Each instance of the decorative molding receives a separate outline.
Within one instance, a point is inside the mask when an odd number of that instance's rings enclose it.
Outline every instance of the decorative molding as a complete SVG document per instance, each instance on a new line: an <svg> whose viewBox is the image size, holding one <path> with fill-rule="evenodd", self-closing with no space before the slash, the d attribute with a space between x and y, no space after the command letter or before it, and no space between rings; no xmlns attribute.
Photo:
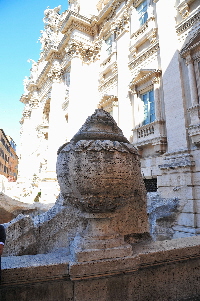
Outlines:
<svg viewBox="0 0 200 301"><path fill-rule="evenodd" d="M177 26L176 31L177 34L180 35L185 31L189 29L191 27L196 23L200 21L200 11L198 11L198 12L190 17L189 17L185 20L179 25Z"/></svg>
<svg viewBox="0 0 200 301"><path fill-rule="evenodd" d="M96 32L96 28L95 26L96 22L92 21L92 20L78 14L73 11L69 11L62 23L61 29L61 33L65 35L65 37L70 36L70 35L74 29L80 30L80 31L88 34L92 36L94 36L95 32Z"/></svg>
<svg viewBox="0 0 200 301"><path fill-rule="evenodd" d="M30 107L33 109L40 107L39 106L39 100L36 98L35 98L31 99L31 101L29 103Z"/></svg>
<svg viewBox="0 0 200 301"><path fill-rule="evenodd" d="M182 17L182 18L186 19L184 18L188 17L189 13L189 6L186 1L182 1L178 6L177 8Z"/></svg>
<svg viewBox="0 0 200 301"><path fill-rule="evenodd" d="M67 51L67 54L72 57L75 56L79 56L82 60L84 62L93 62L98 59L99 59L100 55L101 44L98 40L92 44L87 44L77 40L73 39L74 40L71 40L66 51Z"/></svg>
<svg viewBox="0 0 200 301"><path fill-rule="evenodd" d="M194 125L190 125L188 129L188 133L192 140L192 143L198 147L200 147L200 124L196 124Z"/></svg>
<svg viewBox="0 0 200 301"><path fill-rule="evenodd" d="M59 62L58 61L54 61L51 69L48 74L48 77L54 81L52 82L61 82L62 78L63 73L64 75L64 71L61 67Z"/></svg>
<svg viewBox="0 0 200 301"><path fill-rule="evenodd" d="M184 46L180 52L181 57L186 58L188 61L190 54L191 56L191 52L200 52L200 30L198 30L190 39L188 43Z"/></svg>
<svg viewBox="0 0 200 301"><path fill-rule="evenodd" d="M101 92L104 88L109 86L113 84L113 82L117 82L118 77L117 73L118 75L118 68L116 60L115 62L108 66L108 68L105 68L107 69L103 71L100 75L100 80L99 78L100 83L99 88ZM111 72L111 75L107 78L105 78L105 75L110 72Z"/></svg>
<svg viewBox="0 0 200 301"><path fill-rule="evenodd" d="M129 63L129 69L131 70L135 68L136 66L140 64L145 60L151 56L158 51L160 47L159 48L159 43L154 44L156 45L151 45L146 51L137 57L135 58L130 62Z"/></svg>
<svg viewBox="0 0 200 301"><path fill-rule="evenodd" d="M108 21L112 19L116 11L124 1L125 0L111 0L113 1L109 1L108 3L103 9L100 13L97 19L97 22L99 26L99 31L105 26Z"/></svg>
<svg viewBox="0 0 200 301"><path fill-rule="evenodd" d="M193 160L193 159L192 155L189 154L184 152L180 152L180 153L167 154L164 159L166 163L162 164L163 165L158 165L161 170L165 170L181 168L185 168L189 167L189 168L195 165L195 163Z"/></svg>
<svg viewBox="0 0 200 301"><path fill-rule="evenodd" d="M132 90L139 90L135 87L141 86L145 83L151 81L150 85L151 84L158 84L160 79L160 77L162 73L162 71L158 69L141 69L136 77L133 78L129 85L129 89Z"/></svg>
<svg viewBox="0 0 200 301"><path fill-rule="evenodd" d="M99 86L99 91L101 92L105 90L110 86L112 86L115 82L115 85L117 85L118 79L118 74L113 75L115 76L110 77L101 84Z"/></svg>
<svg viewBox="0 0 200 301"><path fill-rule="evenodd" d="M98 105L99 110L100 109L102 108L108 112L112 112L113 108L113 107L118 106L118 100L117 96L111 95L109 95L105 94L102 98Z"/></svg>
<svg viewBox="0 0 200 301"><path fill-rule="evenodd" d="M130 18L129 14L128 9L126 9L122 16L119 20L116 21L115 26L116 26L114 31L116 35L116 39L119 38L120 35L124 32L129 29Z"/></svg>
<svg viewBox="0 0 200 301"><path fill-rule="evenodd" d="M30 118L31 114L31 110L29 109L25 109L22 113L23 118Z"/></svg>
<svg viewBox="0 0 200 301"><path fill-rule="evenodd" d="M148 22L145 22L137 31L133 33L131 37L134 37L136 39L147 30L148 26Z"/></svg>
<svg viewBox="0 0 200 301"><path fill-rule="evenodd" d="M136 0L134 1L133 2L133 7L137 8L144 0Z"/></svg>

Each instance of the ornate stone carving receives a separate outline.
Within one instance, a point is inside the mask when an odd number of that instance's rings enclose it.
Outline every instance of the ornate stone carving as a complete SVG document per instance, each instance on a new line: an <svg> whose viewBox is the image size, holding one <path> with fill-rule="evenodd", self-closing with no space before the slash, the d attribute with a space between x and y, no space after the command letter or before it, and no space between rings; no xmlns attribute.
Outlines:
<svg viewBox="0 0 200 301"><path fill-rule="evenodd" d="M31 114L31 110L29 109L25 109L22 114L23 117L26 118L30 118Z"/></svg>
<svg viewBox="0 0 200 301"><path fill-rule="evenodd" d="M110 113L111 112L112 112L114 106L118 106L118 100L117 96L111 95L104 95L99 103L98 108L101 108Z"/></svg>
<svg viewBox="0 0 200 301"><path fill-rule="evenodd" d="M160 77L162 73L161 70L157 70L155 69L149 70L141 69L137 76L133 78L129 85L129 89L137 90L137 87L140 86L140 87L146 83L149 85L156 84L158 84L160 80ZM139 90L144 89L144 87L143 87Z"/></svg>
<svg viewBox="0 0 200 301"><path fill-rule="evenodd" d="M76 13L79 13L80 9L80 5L79 0L70 0L68 1L69 5L69 10L70 10Z"/></svg>
<svg viewBox="0 0 200 301"><path fill-rule="evenodd" d="M187 30L196 23L200 21L200 13L199 11L194 15L190 17L192 18L186 19L188 20L176 28L176 31L178 35L182 34L183 32Z"/></svg>
<svg viewBox="0 0 200 301"><path fill-rule="evenodd" d="M129 28L129 21L130 17L128 11L129 10L125 10L125 11L120 19L121 20L116 21L115 34L116 32L116 38L118 38L121 33L122 33Z"/></svg>
<svg viewBox="0 0 200 301"><path fill-rule="evenodd" d="M194 125L190 125L188 129L188 133L191 138L193 144L197 146L198 148L200 145L200 124L196 124Z"/></svg>
<svg viewBox="0 0 200 301"><path fill-rule="evenodd" d="M129 68L132 70L134 67L138 65L151 56L159 50L159 43L158 43L154 45L149 48L146 52L132 60L129 64Z"/></svg>
<svg viewBox="0 0 200 301"><path fill-rule="evenodd" d="M41 36L39 39L39 40L41 44L41 50L45 50L47 48L51 45L58 45L59 41L60 42L62 34L58 34L60 16L59 12L61 8L61 6L57 6L59 7L52 9L47 8L44 12L45 17L44 15L43 21L45 25L45 30L41 30Z"/></svg>
<svg viewBox="0 0 200 301"><path fill-rule="evenodd" d="M113 0L109 2L108 5L110 8L109 10L108 7L104 7L99 16L99 19L100 17L102 21L101 22L99 26L99 30L100 30L105 26L108 21L112 19L116 11L120 6L123 1L124 0ZM109 12L108 14L106 13Z"/></svg>
<svg viewBox="0 0 200 301"><path fill-rule="evenodd" d="M61 64L57 61L55 61L54 60L53 65L49 73L49 77L55 82L60 82L62 80L62 76L64 73L64 71L60 65Z"/></svg>
<svg viewBox="0 0 200 301"><path fill-rule="evenodd" d="M61 5L58 5L60 6L53 8L55 9L51 9L48 7L44 12L44 16L43 21L45 25L46 28L51 28L51 30L55 31L56 29L57 31L59 19L60 14L59 14L61 7Z"/></svg>
<svg viewBox="0 0 200 301"><path fill-rule="evenodd" d="M178 10L182 17L185 18L189 15L189 6L186 1L182 1L178 6Z"/></svg>
<svg viewBox="0 0 200 301"><path fill-rule="evenodd" d="M99 58L101 46L101 43L98 41L96 41L92 44L86 44L80 41L75 40L71 40L68 47L67 52L68 55L73 56L79 56L85 62L92 62Z"/></svg>

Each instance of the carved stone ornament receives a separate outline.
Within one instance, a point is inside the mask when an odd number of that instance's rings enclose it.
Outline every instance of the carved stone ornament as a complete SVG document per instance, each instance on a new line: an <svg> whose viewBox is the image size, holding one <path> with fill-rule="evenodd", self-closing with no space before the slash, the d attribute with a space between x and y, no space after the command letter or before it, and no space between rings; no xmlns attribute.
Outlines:
<svg viewBox="0 0 200 301"><path fill-rule="evenodd" d="M62 80L62 76L64 72L60 65L58 61L55 61L53 64L53 65L50 71L48 76L55 82L60 82Z"/></svg>
<svg viewBox="0 0 200 301"><path fill-rule="evenodd" d="M182 17L182 18L186 18L189 14L189 6L186 1L184 1L180 3L178 7L178 10Z"/></svg>
<svg viewBox="0 0 200 301"><path fill-rule="evenodd" d="M69 45L67 52L68 55L73 56L79 56L85 62L90 62L94 61L99 58L100 54L101 44L101 42L97 41L90 45L84 43L80 41L74 40L72 40Z"/></svg>
<svg viewBox="0 0 200 301"><path fill-rule="evenodd" d="M25 110L24 110L22 114L24 118L30 118L31 114L31 110L27 110L29 109Z"/></svg>
<svg viewBox="0 0 200 301"><path fill-rule="evenodd" d="M63 145L58 151L57 168L57 175L62 195L65 201L65 205L70 203L85 212L92 213L97 213L112 212L132 201L144 200L145 196L145 189L142 181L137 151L132 144L130 144L123 134L110 114L102 109L97 109L94 114L89 117L81 128L69 143Z"/></svg>
<svg viewBox="0 0 200 301"><path fill-rule="evenodd" d="M51 45L56 45L58 44L60 40L58 32L59 26L60 16L59 12L61 8L61 6L59 6L52 9L47 8L44 12L44 16L43 21L45 25L45 30L42 30L40 31L41 35L39 39L38 40L40 41L41 45L41 50L45 50L47 48Z"/></svg>
<svg viewBox="0 0 200 301"><path fill-rule="evenodd" d="M116 22L116 26L115 30L116 36L117 37L124 31L129 28L128 26L130 17L128 11L129 10L126 10L123 15L121 19L120 20Z"/></svg>

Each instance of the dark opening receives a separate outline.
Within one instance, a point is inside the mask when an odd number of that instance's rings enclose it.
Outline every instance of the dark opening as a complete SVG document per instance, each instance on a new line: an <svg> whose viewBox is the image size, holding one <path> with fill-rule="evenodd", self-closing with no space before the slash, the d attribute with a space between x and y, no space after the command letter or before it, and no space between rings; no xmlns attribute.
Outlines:
<svg viewBox="0 0 200 301"><path fill-rule="evenodd" d="M156 192L157 190L157 178L153 178L149 179L144 178L144 181L147 192Z"/></svg>

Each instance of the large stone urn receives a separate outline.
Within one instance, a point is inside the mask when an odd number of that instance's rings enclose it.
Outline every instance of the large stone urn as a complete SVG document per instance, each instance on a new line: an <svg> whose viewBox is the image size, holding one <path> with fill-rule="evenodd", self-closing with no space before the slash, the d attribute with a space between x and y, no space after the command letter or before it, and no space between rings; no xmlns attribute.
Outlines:
<svg viewBox="0 0 200 301"><path fill-rule="evenodd" d="M145 189L141 174L137 151L132 144L130 144L123 134L110 114L102 109L97 109L94 114L89 117L76 135L72 138L70 142L65 144L58 150L57 169L57 176L65 206L69 203L77 208L87 220L87 227L77 234L72 244L72 251L75 255L75 259L81 261L101 259L115 257L121 257L131 255L132 251L131 246L125 243L123 236L117 233L116 228L112 226L117 212L119 217L120 209L130 203L140 203L143 212L146 205Z"/></svg>

